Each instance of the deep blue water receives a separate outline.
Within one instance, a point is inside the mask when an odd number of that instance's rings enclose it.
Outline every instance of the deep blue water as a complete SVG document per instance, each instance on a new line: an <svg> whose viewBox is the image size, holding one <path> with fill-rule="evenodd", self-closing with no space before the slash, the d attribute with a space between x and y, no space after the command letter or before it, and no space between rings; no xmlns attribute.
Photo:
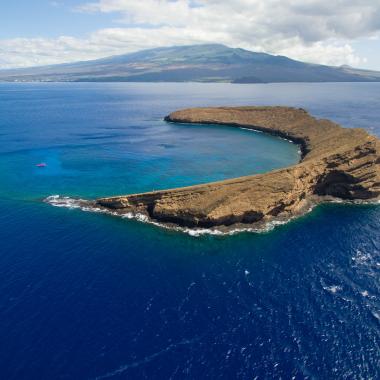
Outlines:
<svg viewBox="0 0 380 380"><path fill-rule="evenodd" d="M263 85L197 84L90 84L0 84L0 242L0 379L303 379L367 379L380 377L380 206L324 205L308 215L268 233L243 233L232 236L191 236L126 219L54 207L41 201L44 197L54 194L91 197L179 186L269 170L295 162L298 157L296 147L282 140L252 132L220 126L187 126L164 123L161 118L171 111L189 106L281 104L306 108L315 115L332 119L348 127L362 127L380 136L380 84L285 84ZM47 168L36 168L38 162L47 162Z"/></svg>

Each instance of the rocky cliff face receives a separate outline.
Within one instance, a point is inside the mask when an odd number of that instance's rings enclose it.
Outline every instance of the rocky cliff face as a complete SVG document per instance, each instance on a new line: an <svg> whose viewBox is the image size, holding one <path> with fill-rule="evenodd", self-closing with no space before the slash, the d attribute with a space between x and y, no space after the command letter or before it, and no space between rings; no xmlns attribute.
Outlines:
<svg viewBox="0 0 380 380"><path fill-rule="evenodd" d="M347 200L371 200L380 198L380 171L379 140L361 129L346 129L330 121L317 119L309 115L305 110L283 107L223 107L187 109L175 112L166 117L167 121L186 123L202 123L223 124L255 129L290 139L301 146L302 156L301 162L293 166L264 174L243 177L217 182L183 188L98 199L95 206L114 210L121 213L128 212L143 214L156 221L191 227L207 227L241 225L264 223L280 218L288 218L304 212L312 204L324 201L332 197Z"/></svg>

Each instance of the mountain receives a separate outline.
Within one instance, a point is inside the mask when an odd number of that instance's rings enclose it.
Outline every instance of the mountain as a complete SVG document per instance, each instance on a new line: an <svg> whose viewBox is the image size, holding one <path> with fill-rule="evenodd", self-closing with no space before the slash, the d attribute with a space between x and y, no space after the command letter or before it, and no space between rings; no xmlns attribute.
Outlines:
<svg viewBox="0 0 380 380"><path fill-rule="evenodd" d="M187 81L204 82L261 83L276 82L364 82L380 81L380 72L352 68L348 66L336 67L306 63L290 59L284 56L277 56L264 53L258 53L238 48L231 48L218 44L178 46L145 50L137 52L95 60L55 65L8 70L0 70L0 81L39 81L122 82L183 82Z"/></svg>

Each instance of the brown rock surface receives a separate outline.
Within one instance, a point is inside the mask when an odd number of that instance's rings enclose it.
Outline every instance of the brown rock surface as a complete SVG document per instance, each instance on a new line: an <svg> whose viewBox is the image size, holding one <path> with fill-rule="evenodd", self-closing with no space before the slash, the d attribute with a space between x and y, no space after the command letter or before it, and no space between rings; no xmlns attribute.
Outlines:
<svg viewBox="0 0 380 380"><path fill-rule="evenodd" d="M298 164L272 172L182 188L160 191L98 199L95 205L119 212L141 213L156 221L184 226L198 227L230 226L263 223L280 218L288 218L303 212L312 204L325 201L329 197L351 200L365 200L378 199L380 195L380 173L379 140L361 129L347 129L327 120L316 119L302 109L282 107L222 107L218 108L199 108L187 109L175 112L166 117L167 121L186 123L202 123L223 124L254 129L289 139L301 145L302 159Z"/></svg>

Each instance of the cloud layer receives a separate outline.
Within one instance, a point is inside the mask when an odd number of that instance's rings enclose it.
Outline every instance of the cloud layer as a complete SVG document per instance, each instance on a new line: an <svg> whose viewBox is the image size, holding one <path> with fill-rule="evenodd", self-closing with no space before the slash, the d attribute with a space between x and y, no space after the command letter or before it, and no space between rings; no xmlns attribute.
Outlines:
<svg viewBox="0 0 380 380"><path fill-rule="evenodd" d="M34 38L23 38L0 40L0 67L17 67L83 60L124 53L152 47L199 43L223 43L229 46L284 55L297 59L311 62L336 65L347 64L358 66L365 61L365 57L357 56L351 45L354 40L366 38L377 38L380 31L380 0L233 0L101 0L94 2L90 2L76 8L76 12L115 14L115 27L98 30L82 38L63 36L54 39Z"/></svg>

